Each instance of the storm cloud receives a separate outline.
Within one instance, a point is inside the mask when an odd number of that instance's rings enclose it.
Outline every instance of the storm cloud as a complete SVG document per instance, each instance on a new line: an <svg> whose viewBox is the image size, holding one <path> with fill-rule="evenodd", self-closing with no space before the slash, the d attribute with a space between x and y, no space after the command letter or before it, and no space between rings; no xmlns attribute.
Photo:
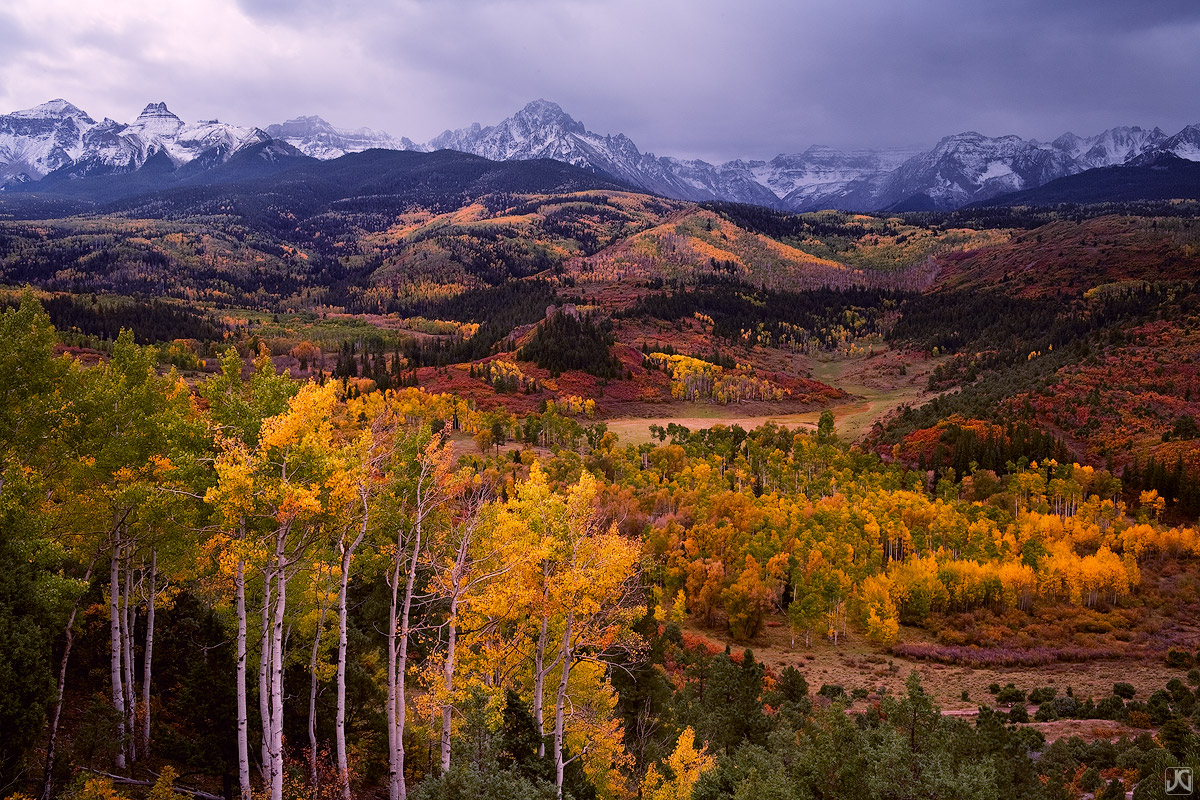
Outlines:
<svg viewBox="0 0 1200 800"><path fill-rule="evenodd" d="M129 0L108 4L60 0L10 0L0 15L0 112L64 97L95 116L131 121L146 102L162 100L184 119L218 118L260 127L304 114L318 114L340 127L370 126L422 142L448 128L495 123L536 97L553 100L595 132L625 132L645 151L717 161L800 151L812 144L852 147L930 145L941 136L966 130L1049 139L1069 130L1085 136L1116 125L1160 126L1170 134L1200 118L1200 5L1190 0L1130 3L1126 0L967 2L960 0L785 1L655 0L414 0L395 2L292 0Z"/></svg>

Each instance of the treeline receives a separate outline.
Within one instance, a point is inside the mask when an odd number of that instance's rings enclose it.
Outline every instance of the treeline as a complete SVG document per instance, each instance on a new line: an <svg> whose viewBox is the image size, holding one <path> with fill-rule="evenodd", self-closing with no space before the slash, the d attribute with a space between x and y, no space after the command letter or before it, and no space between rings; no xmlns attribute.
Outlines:
<svg viewBox="0 0 1200 800"><path fill-rule="evenodd" d="M887 311L895 310L908 295L890 290L870 289L816 289L805 292L788 292L753 288L731 280L722 285L711 285L647 295L621 314L625 318L649 318L674 321L702 315L710 321L712 334L733 344L751 345L758 344L794 350L806 350L811 346L832 349L855 338L884 333Z"/></svg>
<svg viewBox="0 0 1200 800"><path fill-rule="evenodd" d="M414 340L407 345L404 354L413 366L441 366L478 360L492 354L497 345L508 338L515 328L536 322L544 317L547 307L557 301L554 289L546 281L511 281L495 287L469 290L445 299L403 305L403 314L458 321L479 323L479 328L472 336L424 341Z"/></svg>
<svg viewBox="0 0 1200 800"><path fill-rule="evenodd" d="M418 384L415 371L401 354L399 347L394 347L389 355L382 337L368 337L343 342L336 355L332 373L333 378L346 380L359 377L368 379L374 383L374 388L383 391L394 388L414 387ZM322 370L316 376L317 382L323 382L325 376ZM302 361L300 365L303 371L306 366Z"/></svg>
<svg viewBox="0 0 1200 800"><path fill-rule="evenodd" d="M1078 222L1110 215L1145 217L1163 217L1194 218L1200 215L1200 202L1193 200L1146 200L1089 204L1066 204L1049 207L1027 206L996 206L968 207L946 212L902 212L896 215L907 224L923 226L937 225L946 228L1001 229L1008 228L1030 230L1058 221Z"/></svg>
<svg viewBox="0 0 1200 800"><path fill-rule="evenodd" d="M946 292L908 297L902 307L901 317L889 333L889 339L938 354L975 353L971 367L977 374L985 370L1005 367L1035 351L1043 354L1086 338L1093 333L1151 318L1178 306L1179 301L1195 292L1194 284L1137 284L1095 293L1090 297L1066 305L1060 300L1021 298L996 291Z"/></svg>
<svg viewBox="0 0 1200 800"><path fill-rule="evenodd" d="M122 329L129 329L139 343L146 344L183 339L193 339L203 342L223 341L228 329L208 316L176 303L169 303L156 299L145 300L99 295L48 295L40 301L53 325L67 337L75 333L103 341L114 341ZM20 300L15 296L0 298L0 309L16 307Z"/></svg>
<svg viewBox="0 0 1200 800"><path fill-rule="evenodd" d="M1195 469L1188 469L1180 455L1171 467L1151 455L1143 465L1136 458L1126 466L1122 474L1123 481L1133 490L1154 491L1167 502L1173 504L1173 510L1184 517L1195 519L1200 516L1200 476Z"/></svg>
<svg viewBox="0 0 1200 800"><path fill-rule="evenodd" d="M536 327L529 341L516 354L521 360L530 361L547 370L555 377L566 371L580 370L606 381L624 377L627 370L610 350L615 343L610 319L598 320L559 308Z"/></svg>
<svg viewBox="0 0 1200 800"><path fill-rule="evenodd" d="M857 214L827 211L799 214L778 211L761 206L723 202L701 204L741 227L780 240L802 240L812 238L857 240L868 232L882 236L897 236L902 232L888 218L876 217L865 218Z"/></svg>
<svg viewBox="0 0 1200 800"><path fill-rule="evenodd" d="M1107 347L1124 343L1127 328L1158 318L1181 318L1196 292L1194 284L1138 284L1110 288L1070 303L1013 297L998 292L940 293L909 298L902 304L900 317L887 335L892 344L922 349L935 355L951 354L951 358L935 367L928 384L931 390L951 389L918 408L901 406L900 413L872 433L872 442L892 447L919 430L931 431L951 417L985 420L1005 427L1014 421L1028 426L1030 433L1020 439L1032 448L1022 455L1031 460L1050 456L1062 459L1064 454L1055 436L1032 432L1040 427L1029 401L1013 402L1013 397L1045 391L1061 369L1098 357ZM969 461L979 458L965 453L975 446L965 440L959 449ZM997 469L1017 453L1011 452L988 468ZM942 466L944 461L931 457L929 466ZM961 476L961 458L952 456Z"/></svg>
<svg viewBox="0 0 1200 800"><path fill-rule="evenodd" d="M220 371L193 390L156 369L156 352L120 335L110 361L88 370L53 356L54 330L33 300L0 316L0 385L4 388L2 449L4 556L16 562L0 595L0 617L18 637L2 650L4 785L39 785L44 796L94 790L68 785L73 764L127 773L162 748L209 775L225 774L245 799L257 788L274 799L323 786L330 797L384 786L392 799L406 797L408 785L450 780L494 755L474 748L480 737L504 745L486 709L509 697L510 719L533 725L533 752L518 751L539 793L616 797L624 761L607 663L640 648L632 623L640 614L637 544L608 526L596 501L600 483L588 472L553 488L536 468L508 486L459 468L448 438L451 419L471 416L462 401L408 390L347 399L336 382L296 384L261 355L248 379L236 350L226 351ZM90 670L98 668L108 686L83 717L61 726L63 704L90 697ZM186 677L169 667L167 684L153 673L219 637L217 657L196 659ZM49 746L37 771L27 759L49 723ZM49 645L52 630L63 631L53 663ZM36 567L15 567L32 554ZM189 635L175 625L200 624Z"/></svg>
<svg viewBox="0 0 1200 800"><path fill-rule="evenodd" d="M50 292L101 293L211 301L219 307L234 305L280 309L327 297L340 299L347 291L347 285L363 279L362 275L350 276L339 258L302 252L267 230L237 224L223 218L216 224L212 219L190 218L169 223L112 218L99 221L88 219L33 223L7 222L0 231L0 273L8 284L30 284Z"/></svg>
<svg viewBox="0 0 1200 800"><path fill-rule="evenodd" d="M962 477L978 470L984 470L1003 475L1013 473L1023 465L1050 460L1069 464L1072 456L1062 440L1025 421L1010 421L1000 424L968 424L960 417L952 415L931 429L916 432L905 439L900 446L899 454L907 461L914 462L920 471L932 469L944 474L946 468L953 470L953 474Z"/></svg>

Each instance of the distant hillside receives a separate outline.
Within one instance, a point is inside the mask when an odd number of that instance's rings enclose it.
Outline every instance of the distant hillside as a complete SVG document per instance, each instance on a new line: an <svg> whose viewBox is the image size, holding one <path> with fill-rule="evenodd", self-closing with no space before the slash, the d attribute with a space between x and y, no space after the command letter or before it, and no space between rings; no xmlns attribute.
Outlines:
<svg viewBox="0 0 1200 800"><path fill-rule="evenodd" d="M324 162L305 156L284 143L271 141L244 149L224 163L205 169L193 162L177 169L162 153L152 157L137 171L71 179L53 174L42 181L0 196L0 208L18 212L28 205L37 205L60 199L92 204L96 210L152 216L227 213L231 206L260 213L268 208L283 214L309 215L339 202L354 201L380 211L389 206L457 208L482 195L494 193L550 193L594 189L627 189L609 177L549 159L497 163L480 157L452 151L425 153L373 149Z"/></svg>
<svg viewBox="0 0 1200 800"><path fill-rule="evenodd" d="M1095 286L1122 282L1192 280L1200 269L1200 223L1193 219L1159 218L1112 215L1078 221L1064 219L1017 234L1008 241L981 248L945 254L938 259L938 288L961 290L997 290L1026 297L1075 297Z"/></svg>
<svg viewBox="0 0 1200 800"><path fill-rule="evenodd" d="M1102 167L1056 179L1036 188L1005 194L968 206L975 207L1082 205L1113 202L1155 201L1179 199L1200 199L1200 162L1186 160L1171 154L1159 154L1148 164Z"/></svg>

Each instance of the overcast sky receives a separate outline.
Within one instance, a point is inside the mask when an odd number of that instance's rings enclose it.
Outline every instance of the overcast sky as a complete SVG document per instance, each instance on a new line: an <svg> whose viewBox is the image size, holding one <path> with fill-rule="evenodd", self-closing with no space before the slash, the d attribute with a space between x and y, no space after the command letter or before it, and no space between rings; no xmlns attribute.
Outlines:
<svg viewBox="0 0 1200 800"><path fill-rule="evenodd" d="M1086 136L1116 125L1160 126L1169 134L1200 120L1200 3L1195 0L506 0L6 0L0 8L0 113L63 97L96 117L132 121L147 102L161 100L185 120L214 118L259 127L300 115L318 114L340 128L372 127L419 141L475 121L493 125L535 97L553 100L597 133L627 133L643 151L713 160L797 152L815 143L838 147L930 145L943 135L968 130L1049 140L1068 130Z"/></svg>

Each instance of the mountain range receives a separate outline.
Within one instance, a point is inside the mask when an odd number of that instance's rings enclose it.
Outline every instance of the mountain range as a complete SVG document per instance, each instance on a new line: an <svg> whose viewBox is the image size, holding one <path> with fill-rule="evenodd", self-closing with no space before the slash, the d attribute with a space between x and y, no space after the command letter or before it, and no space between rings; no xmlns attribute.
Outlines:
<svg viewBox="0 0 1200 800"><path fill-rule="evenodd" d="M0 117L0 190L38 189L81 178L132 173L154 166L158 170L184 170L193 175L228 162L234 154L256 147L264 158L307 156L324 161L371 149L431 152L448 148L497 161L553 159L608 176L640 190L687 201L732 201L797 212L829 208L857 211L951 209L1036 187L1092 169L1124 165L1145 166L1166 155L1200 162L1200 125L1190 125L1171 137L1158 128L1118 127L1088 138L1067 133L1048 143L1012 136L990 137L971 131L945 137L929 150L895 149L843 151L821 145L766 161L737 159L718 164L643 153L625 134L595 134L553 102L536 100L498 124L448 130L423 144L367 128L339 129L317 116L305 116L263 128L238 126L213 120L185 123L162 103L150 103L131 125L108 119L98 122L76 106L60 99Z"/></svg>

